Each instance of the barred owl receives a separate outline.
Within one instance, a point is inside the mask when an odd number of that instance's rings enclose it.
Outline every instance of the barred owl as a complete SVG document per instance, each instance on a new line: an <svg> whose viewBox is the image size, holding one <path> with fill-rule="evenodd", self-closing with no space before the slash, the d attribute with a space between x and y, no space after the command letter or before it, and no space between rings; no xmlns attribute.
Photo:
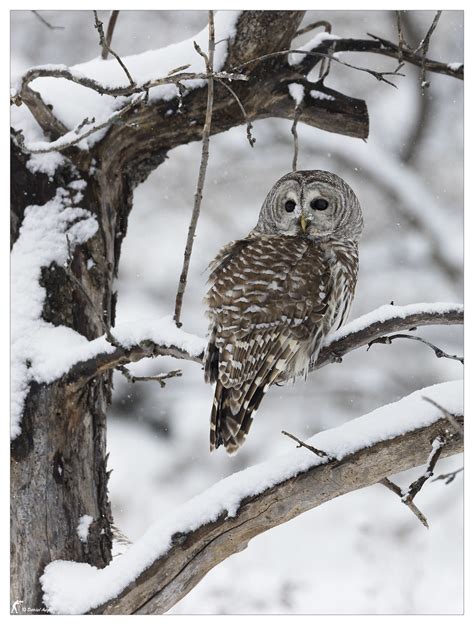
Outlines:
<svg viewBox="0 0 474 625"><path fill-rule="evenodd" d="M270 385L307 373L310 361L316 358L326 335L334 328L341 326L347 317L354 294L358 269L358 243L363 227L362 215L358 199L347 183L336 175L325 171L315 170L289 173L280 179L269 192L262 206L257 224L246 238L231 242L222 249L211 264L210 287L205 299L210 320L209 341L205 357L205 380L216 385L211 415L210 434L211 451L222 444L230 454L238 450L247 436L253 417Z"/></svg>

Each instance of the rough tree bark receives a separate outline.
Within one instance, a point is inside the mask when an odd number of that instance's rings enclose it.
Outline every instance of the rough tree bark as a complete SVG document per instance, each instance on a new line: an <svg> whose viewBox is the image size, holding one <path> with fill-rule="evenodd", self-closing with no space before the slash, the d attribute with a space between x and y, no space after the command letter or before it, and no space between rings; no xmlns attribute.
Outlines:
<svg viewBox="0 0 474 625"><path fill-rule="evenodd" d="M106 411L111 398L111 369L107 369L78 387L59 380L51 384L31 384L24 408L21 435L13 441L11 453L11 601L21 600L31 611L43 608L39 580L46 564L56 559L83 561L102 568L110 562L112 539L111 529L112 517L107 492ZM178 114L178 99L171 102L138 103L127 115L123 124L114 124L88 154L76 148L62 150L67 159L52 178L28 169L28 156L17 141L12 141L12 244L18 238L26 206L38 204L38 209L74 180L83 180L87 184L81 206L95 215L99 224L99 233L73 251L72 269L94 306L71 279L64 267L53 264L42 271L41 284L47 293L42 318L56 325L64 325L91 339L103 334L103 325L97 318L95 310L104 311L104 323L114 325L115 305L114 279L118 270L122 240L126 236L128 218L132 205L134 188L162 163L174 147L200 139L206 110L206 87L185 94L182 108ZM296 80L308 86L307 74L319 60L309 57L299 67L289 67L285 55L276 55L246 65L241 71L249 77L249 81L232 84L251 120L273 117L294 118L294 102L288 93L288 83ZM304 15L302 11L246 11L239 18L236 37L229 44L229 53L225 69L230 69L264 55L288 49ZM365 102L340 94L319 83L318 90L327 92L333 99L306 99L300 121L328 131L363 138L368 136L368 116ZM230 93L216 82L214 101L212 133L218 133L243 123L241 110ZM48 137L53 140L67 131L32 88L26 87L23 99ZM93 517L88 543L81 543L76 530L79 519L84 513ZM91 271L85 267L90 258L95 264ZM164 116L171 107L173 115Z"/></svg>

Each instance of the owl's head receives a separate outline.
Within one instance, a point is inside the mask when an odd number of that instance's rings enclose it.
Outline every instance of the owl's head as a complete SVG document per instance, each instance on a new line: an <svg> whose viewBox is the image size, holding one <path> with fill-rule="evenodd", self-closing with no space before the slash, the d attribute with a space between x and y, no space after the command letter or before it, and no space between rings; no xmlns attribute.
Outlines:
<svg viewBox="0 0 474 625"><path fill-rule="evenodd" d="M357 197L349 185L340 177L330 172L319 170L290 172L277 181L268 194L261 209L258 222L254 230L255 233L270 234L281 234L289 236L303 236L317 239L333 235L341 239L359 240L363 225L362 213Z"/></svg>

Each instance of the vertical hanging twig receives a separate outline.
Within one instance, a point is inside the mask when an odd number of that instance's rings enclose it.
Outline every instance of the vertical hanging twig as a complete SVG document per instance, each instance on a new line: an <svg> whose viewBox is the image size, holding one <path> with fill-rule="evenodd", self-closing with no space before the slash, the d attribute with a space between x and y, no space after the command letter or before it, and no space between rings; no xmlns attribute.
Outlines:
<svg viewBox="0 0 474 625"><path fill-rule="evenodd" d="M203 52L198 45L194 42L195 50L205 59L208 78L208 86L206 114L202 137L202 147L201 160L191 220L189 225L182 270L180 277L176 299L174 317L175 322L178 327L182 326L180 319L183 299L186 286L190 261L197 223L199 217L203 190L209 156L209 142L211 127L214 89L214 83L212 75L213 71L215 42L214 21L213 10L208 11L209 36L208 55Z"/></svg>
<svg viewBox="0 0 474 625"><path fill-rule="evenodd" d="M116 10L112 10L109 19L106 32L105 39L105 46L102 47L102 51L101 56L103 60L107 59L110 47L112 40L115 27L118 17L120 11Z"/></svg>
<svg viewBox="0 0 474 625"><path fill-rule="evenodd" d="M301 113L301 108L297 105L295 108L294 118L293 123L291 128L291 132L293 136L294 150L292 166L292 170L293 172L297 170L297 165L299 149L297 129L297 125L299 117Z"/></svg>

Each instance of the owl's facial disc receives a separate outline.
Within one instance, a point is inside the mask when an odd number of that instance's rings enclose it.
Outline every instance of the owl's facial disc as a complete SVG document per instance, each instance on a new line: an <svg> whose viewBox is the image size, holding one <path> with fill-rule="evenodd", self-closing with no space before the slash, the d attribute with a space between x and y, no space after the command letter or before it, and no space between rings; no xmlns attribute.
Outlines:
<svg viewBox="0 0 474 625"><path fill-rule="evenodd" d="M342 200L339 191L332 186L320 181L308 184L303 189L301 204L302 204L302 215L307 223L305 234L308 236L323 236L333 233L338 224L338 218L341 212Z"/></svg>
<svg viewBox="0 0 474 625"><path fill-rule="evenodd" d="M288 181L277 196L275 206L275 220L278 231L290 236L322 236L332 233L335 227L335 217L338 199L333 188L322 183L317 183L301 186L295 181Z"/></svg>
<svg viewBox="0 0 474 625"><path fill-rule="evenodd" d="M358 240L362 230L363 221L358 200L350 187L340 178L332 173L318 170L292 172L280 179L269 192L263 204L255 231L261 233L311 237L320 239L331 235Z"/></svg>

